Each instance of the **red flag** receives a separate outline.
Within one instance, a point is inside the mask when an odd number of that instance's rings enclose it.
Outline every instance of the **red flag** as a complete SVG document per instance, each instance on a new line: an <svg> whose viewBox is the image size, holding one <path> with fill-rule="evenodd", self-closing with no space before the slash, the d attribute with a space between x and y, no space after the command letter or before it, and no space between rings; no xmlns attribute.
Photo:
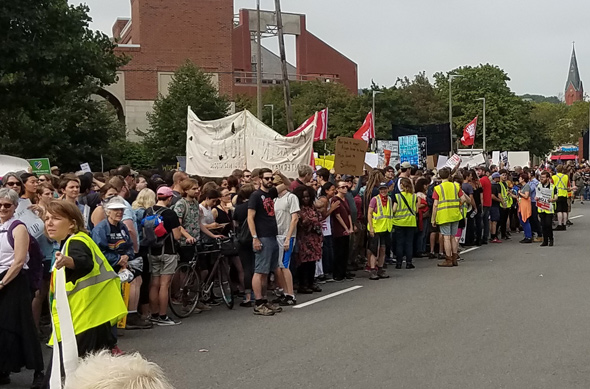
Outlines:
<svg viewBox="0 0 590 389"><path fill-rule="evenodd" d="M476 132L477 121L478 117L477 116L464 128L463 132L463 136L461 139L461 143L466 146L469 146L474 144L474 143Z"/></svg>
<svg viewBox="0 0 590 389"><path fill-rule="evenodd" d="M297 135L310 125L317 119L315 132L314 133L314 142L327 139L328 115L328 108L315 113L302 124L298 128L285 136L292 137Z"/></svg>
<svg viewBox="0 0 590 389"><path fill-rule="evenodd" d="M370 111L359 130L353 135L353 139L364 139L368 144L370 139L375 139L375 131L373 125L373 116L372 111Z"/></svg>

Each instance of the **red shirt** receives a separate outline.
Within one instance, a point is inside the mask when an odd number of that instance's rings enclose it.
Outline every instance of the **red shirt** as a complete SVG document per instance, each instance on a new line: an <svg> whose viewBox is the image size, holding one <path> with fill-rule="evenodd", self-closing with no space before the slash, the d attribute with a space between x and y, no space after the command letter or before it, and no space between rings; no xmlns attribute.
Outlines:
<svg viewBox="0 0 590 389"><path fill-rule="evenodd" d="M484 177L480 178L480 182L482 187L483 197L483 201L482 206L487 207L491 207L492 203L492 197L491 199L492 191L491 183L488 176L482 176Z"/></svg>

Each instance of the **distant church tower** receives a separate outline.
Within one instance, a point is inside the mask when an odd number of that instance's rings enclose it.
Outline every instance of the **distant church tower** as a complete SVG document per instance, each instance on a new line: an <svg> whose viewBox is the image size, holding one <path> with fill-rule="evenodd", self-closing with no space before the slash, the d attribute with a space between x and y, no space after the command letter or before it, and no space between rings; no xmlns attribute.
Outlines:
<svg viewBox="0 0 590 389"><path fill-rule="evenodd" d="M572 53L568 77L566 84L565 93L565 100L567 105L572 105L574 102L583 100L583 87L582 82L580 78L575 51L575 47L574 46Z"/></svg>

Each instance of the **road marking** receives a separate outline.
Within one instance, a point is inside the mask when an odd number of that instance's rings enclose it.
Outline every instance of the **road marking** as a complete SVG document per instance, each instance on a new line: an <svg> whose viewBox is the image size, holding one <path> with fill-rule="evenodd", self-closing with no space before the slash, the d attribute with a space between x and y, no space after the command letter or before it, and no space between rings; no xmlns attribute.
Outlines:
<svg viewBox="0 0 590 389"><path fill-rule="evenodd" d="M460 252L460 254L464 254L469 252L472 251L479 249L481 247L473 247L468 249L467 249Z"/></svg>
<svg viewBox="0 0 590 389"><path fill-rule="evenodd" d="M576 215L578 216L569 217L569 219L574 219L579 218L585 216L583 215Z"/></svg>
<svg viewBox="0 0 590 389"><path fill-rule="evenodd" d="M354 290L364 287L360 285L358 285L336 292L327 295L307 302L302 304L295 305L293 308L302 308L328 299Z"/></svg>

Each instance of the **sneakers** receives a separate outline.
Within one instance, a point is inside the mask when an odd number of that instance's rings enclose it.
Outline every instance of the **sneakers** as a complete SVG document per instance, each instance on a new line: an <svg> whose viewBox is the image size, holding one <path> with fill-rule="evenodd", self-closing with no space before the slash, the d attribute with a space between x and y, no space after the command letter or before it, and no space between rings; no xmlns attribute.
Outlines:
<svg viewBox="0 0 590 389"><path fill-rule="evenodd" d="M407 263L406 265L406 269L415 269L415 266L411 263Z"/></svg>
<svg viewBox="0 0 590 389"><path fill-rule="evenodd" d="M436 259L437 257L437 255L433 252L432 252L428 254L428 258L431 259Z"/></svg>
<svg viewBox="0 0 590 389"><path fill-rule="evenodd" d="M543 242L543 237L535 237L533 241L538 243L539 242Z"/></svg>
<svg viewBox="0 0 590 389"><path fill-rule="evenodd" d="M275 312L269 308L268 308L266 304L263 304L259 305L255 305L253 309L253 311L254 315L269 316L271 316L275 314Z"/></svg>
<svg viewBox="0 0 590 389"><path fill-rule="evenodd" d="M567 226L571 226L574 224L569 220L567 220L566 223Z"/></svg>
<svg viewBox="0 0 590 389"><path fill-rule="evenodd" d="M251 300L247 301L242 301L239 305L242 307L250 308L254 307L254 302Z"/></svg>
<svg viewBox="0 0 590 389"><path fill-rule="evenodd" d="M292 296L285 296L279 304L279 305L284 306L294 306L297 304L296 299Z"/></svg>
<svg viewBox="0 0 590 389"><path fill-rule="evenodd" d="M382 269L380 269L377 273L377 275L379 279L386 279L391 277Z"/></svg>
<svg viewBox="0 0 590 389"><path fill-rule="evenodd" d="M309 288L298 288L297 293L300 294L311 294L315 291L313 289Z"/></svg>
<svg viewBox="0 0 590 389"><path fill-rule="evenodd" d="M43 386L45 377L43 372L35 372L34 374L34 378L30 388L33 389L41 389Z"/></svg>
<svg viewBox="0 0 590 389"><path fill-rule="evenodd" d="M502 241L496 237L497 238L495 238L489 242L493 243L502 243Z"/></svg>
<svg viewBox="0 0 590 389"><path fill-rule="evenodd" d="M520 243L531 243L534 241L530 238L525 238L521 240Z"/></svg>
<svg viewBox="0 0 590 389"><path fill-rule="evenodd" d="M269 302L265 303L265 306L275 313L279 313L282 312L282 309L278 304L268 303Z"/></svg>
<svg viewBox="0 0 590 389"><path fill-rule="evenodd" d="M182 323L180 321L176 321L172 319L168 316L163 316L165 317L158 316L156 317L152 316L151 318L150 316L150 321L159 326L172 326L177 325Z"/></svg>
<svg viewBox="0 0 590 389"><path fill-rule="evenodd" d="M337 283L339 283L344 282L344 278L334 278L333 281Z"/></svg>
<svg viewBox="0 0 590 389"><path fill-rule="evenodd" d="M320 288L319 285L315 284L314 284L311 288L313 292L322 292L321 286Z"/></svg>
<svg viewBox="0 0 590 389"><path fill-rule="evenodd" d="M141 316L137 313L132 313L127 316L126 324L125 329L129 330L144 329L149 329L153 327L153 325L149 320L145 320L141 318Z"/></svg>
<svg viewBox="0 0 590 389"><path fill-rule="evenodd" d="M370 274L371 274L369 278L371 280L378 280L381 278L378 275L377 270L375 269L371 269Z"/></svg>
<svg viewBox="0 0 590 389"><path fill-rule="evenodd" d="M271 303L275 304L279 304L285 297L285 295L280 295L280 296L272 300Z"/></svg>

